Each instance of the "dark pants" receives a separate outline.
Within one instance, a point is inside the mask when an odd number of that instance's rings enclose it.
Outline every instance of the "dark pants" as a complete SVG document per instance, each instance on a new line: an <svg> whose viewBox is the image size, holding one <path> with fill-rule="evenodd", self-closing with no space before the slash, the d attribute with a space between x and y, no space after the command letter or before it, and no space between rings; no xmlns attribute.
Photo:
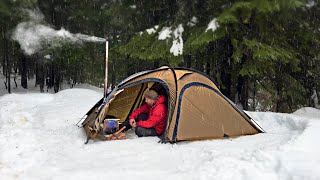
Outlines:
<svg viewBox="0 0 320 180"><path fill-rule="evenodd" d="M139 137L154 136L158 136L158 135L155 129L153 128L145 128L137 126L135 130L136 135ZM143 113L139 114L135 121L138 122L141 120L143 121L148 119L148 115ZM120 128L124 126L126 126L126 127L125 131L130 129L131 128L132 128L130 124L129 119L127 119L127 120L123 122L120 126Z"/></svg>

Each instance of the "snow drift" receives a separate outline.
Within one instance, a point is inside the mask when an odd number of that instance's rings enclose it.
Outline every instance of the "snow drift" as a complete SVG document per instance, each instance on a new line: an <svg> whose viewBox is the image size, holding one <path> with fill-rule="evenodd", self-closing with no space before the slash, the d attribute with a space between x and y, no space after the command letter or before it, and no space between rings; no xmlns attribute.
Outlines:
<svg viewBox="0 0 320 180"><path fill-rule="evenodd" d="M36 93L3 95L0 99L0 175L1 179L86 179L91 178L104 179L108 178L153 179L279 179L320 179L320 173L317 168L320 164L320 156L318 152L320 145L318 138L320 134L320 111L312 108L304 108L292 114L288 114L265 112L248 112L268 133L240 137L233 139L198 141L173 144L158 144L158 137L138 138L130 131L128 135L130 139L118 141L97 142L84 145L85 137L83 130L75 125L84 114L101 98L102 92L86 89L68 89L55 94L44 94Z"/></svg>

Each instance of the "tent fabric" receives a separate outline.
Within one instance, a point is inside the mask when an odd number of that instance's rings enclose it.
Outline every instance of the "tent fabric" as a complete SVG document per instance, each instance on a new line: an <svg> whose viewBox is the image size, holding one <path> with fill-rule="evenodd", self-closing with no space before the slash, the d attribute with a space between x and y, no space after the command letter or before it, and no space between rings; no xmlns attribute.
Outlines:
<svg viewBox="0 0 320 180"><path fill-rule="evenodd" d="M144 71L133 75L127 78L118 85L106 98L103 104L100 100L100 105L97 103L87 114L90 120L86 119L83 124L88 135L89 129L97 129L105 116L113 116L119 118L121 123L125 120L135 108L139 107L143 103L144 95L155 83L161 84L166 91L168 106L167 126L164 136L167 141L174 142L185 140L192 140L207 139L229 137L235 137L243 135L250 135L264 132L262 128L250 117L243 111L237 108L234 103L222 94L213 80L201 73L191 69L179 68L174 69L166 66L154 70ZM94 113L96 118L92 118ZM99 108L99 112L95 111Z"/></svg>
<svg viewBox="0 0 320 180"><path fill-rule="evenodd" d="M250 124L245 122L245 121L237 111L234 111L233 107L222 98L216 93L212 90L207 87L200 85L195 84L185 89L185 91L181 92L181 96L179 97L178 108L178 115L176 125L177 129L172 132L176 134L172 138L185 139L197 139L216 138L223 137L225 134L229 136L236 136L242 134L254 134L256 131ZM213 122L212 119L216 119Z"/></svg>
<svg viewBox="0 0 320 180"><path fill-rule="evenodd" d="M110 105L109 107L109 111L107 113L108 116L112 116L116 117L120 119L120 122L123 122L127 116L129 114L127 114L131 109L134 104L135 100L137 97L140 91L143 87L143 84L141 84L139 85L124 89L124 91L120 93Z"/></svg>
<svg viewBox="0 0 320 180"><path fill-rule="evenodd" d="M145 82L158 82L163 84L167 90L168 97L167 102L169 103L168 108L168 119L170 120L174 111L174 107L176 103L176 99L177 85L175 79L176 79L174 70L168 67L164 67L166 66L160 68L153 71L148 71L148 72L144 74L140 74L139 76L133 76L133 78L129 79L125 82L121 83L119 88L124 88L137 84Z"/></svg>

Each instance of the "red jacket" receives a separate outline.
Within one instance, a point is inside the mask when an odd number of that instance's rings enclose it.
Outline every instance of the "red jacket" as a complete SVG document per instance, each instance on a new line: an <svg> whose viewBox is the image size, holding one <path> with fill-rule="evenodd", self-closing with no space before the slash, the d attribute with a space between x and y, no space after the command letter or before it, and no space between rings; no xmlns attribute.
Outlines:
<svg viewBox="0 0 320 180"><path fill-rule="evenodd" d="M142 120L137 123L137 127L138 126L145 128L149 128L153 127L159 135L162 134L165 130L166 126L167 112L167 108L165 102L166 102L166 98L164 96L160 95L158 99L152 107L151 107L146 104L143 105L138 108L131 113L130 119L136 119L140 113L148 113L148 119L143 121Z"/></svg>

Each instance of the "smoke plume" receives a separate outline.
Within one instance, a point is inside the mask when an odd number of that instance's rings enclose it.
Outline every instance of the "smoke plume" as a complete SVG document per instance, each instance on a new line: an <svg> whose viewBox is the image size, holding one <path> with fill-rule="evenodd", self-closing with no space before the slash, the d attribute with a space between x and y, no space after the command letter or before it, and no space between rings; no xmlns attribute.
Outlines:
<svg viewBox="0 0 320 180"><path fill-rule="evenodd" d="M20 46L25 53L25 54L30 55L34 54L48 47L59 47L62 43L67 42L75 44L81 44L84 42L96 42L101 43L107 41L103 38L83 34L79 33L75 34L71 33L63 28L57 30L51 27L44 22L44 17L40 10L22 10L27 16L29 20L24 22L19 23L13 31L12 35L12 39L18 42Z"/></svg>

